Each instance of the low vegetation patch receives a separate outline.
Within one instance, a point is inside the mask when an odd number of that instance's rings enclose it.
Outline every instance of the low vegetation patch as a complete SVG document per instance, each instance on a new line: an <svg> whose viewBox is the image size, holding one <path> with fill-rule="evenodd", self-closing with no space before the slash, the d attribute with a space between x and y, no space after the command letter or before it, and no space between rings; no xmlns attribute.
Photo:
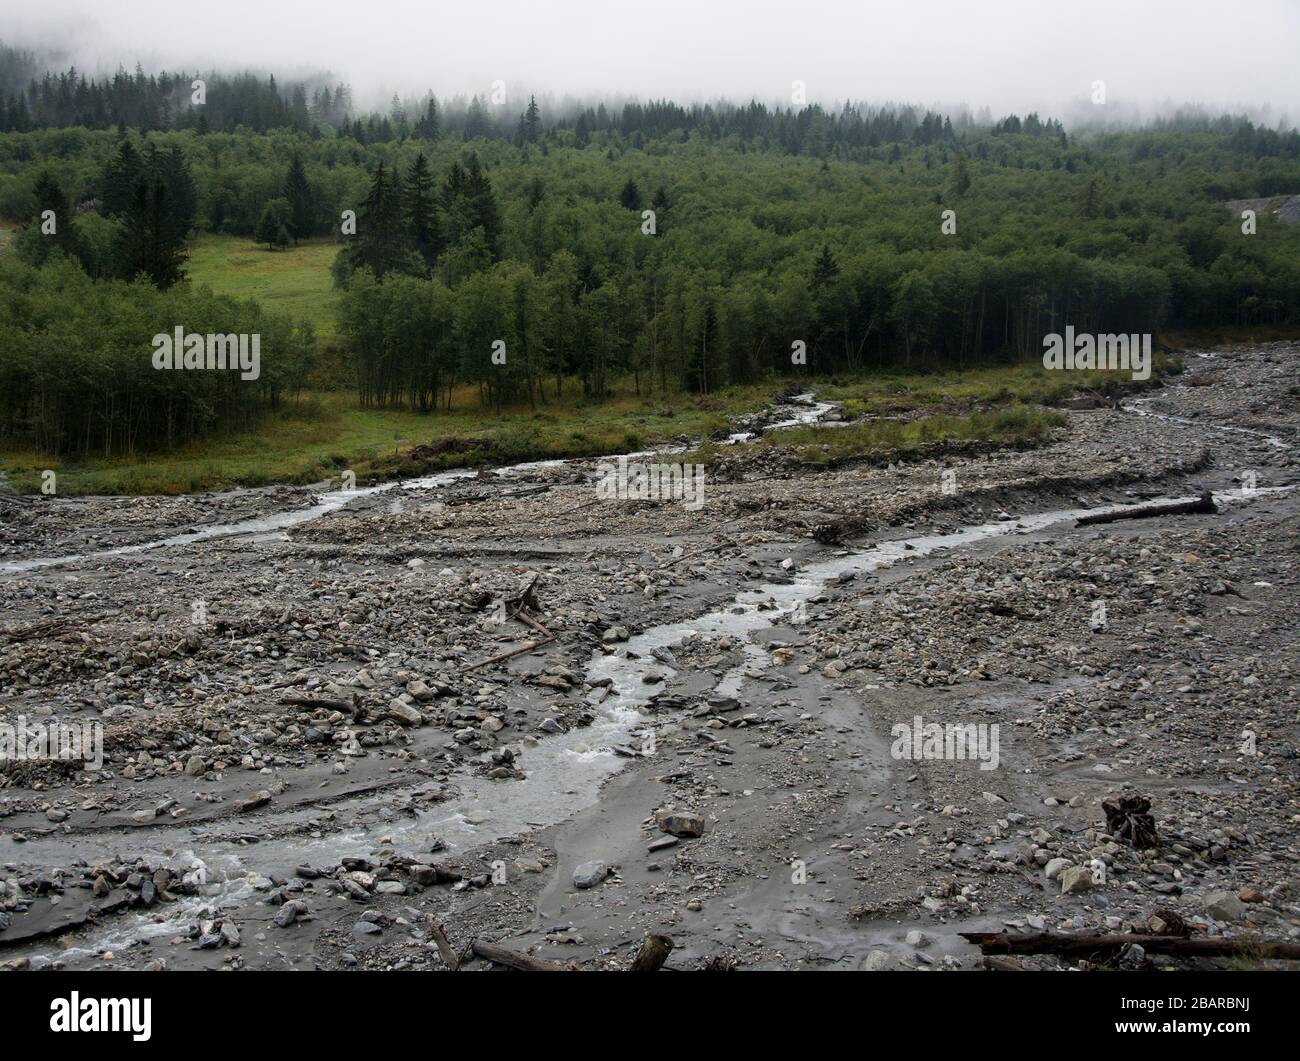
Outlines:
<svg viewBox="0 0 1300 1061"><path fill-rule="evenodd" d="M767 455L778 453L785 460L812 466L831 467L865 460L887 461L988 448L1033 448L1050 442L1067 421L1064 413L1031 406L1016 405L1003 409L960 416L939 414L913 419L875 419L846 424L817 424L774 432L754 442L729 447L710 443L696 449L687 459L710 467L722 460L732 462L750 457L765 465Z"/></svg>

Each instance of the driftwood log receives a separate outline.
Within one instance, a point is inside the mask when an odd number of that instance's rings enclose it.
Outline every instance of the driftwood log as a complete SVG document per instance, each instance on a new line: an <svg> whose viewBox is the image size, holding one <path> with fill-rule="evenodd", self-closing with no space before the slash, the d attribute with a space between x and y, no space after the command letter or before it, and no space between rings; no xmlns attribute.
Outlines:
<svg viewBox="0 0 1300 1061"><path fill-rule="evenodd" d="M1136 944L1148 952L1183 957L1240 957L1262 959L1300 960L1300 944L1259 939L1218 937L1183 938L1175 936L1144 934L1057 933L1053 932L1021 933L964 932L959 934L968 941L979 946L983 954L1008 954L1115 955Z"/></svg>
<svg viewBox="0 0 1300 1061"><path fill-rule="evenodd" d="M77 624L88 627L109 616L109 612L92 615L72 615L38 622L27 626L0 630L0 635L13 642L48 636L59 636L72 632Z"/></svg>
<svg viewBox="0 0 1300 1061"><path fill-rule="evenodd" d="M630 971L637 972L653 972L659 970L666 960L674 947L674 943L669 937L662 935L650 935L643 941L633 962Z"/></svg>
<svg viewBox="0 0 1300 1061"><path fill-rule="evenodd" d="M471 945L472 952L478 957L520 971L550 972L579 971L575 962L565 964L535 957L475 938ZM629 971L640 972L652 972L660 969L673 949L673 941L665 935L650 935L642 942ZM436 920L432 923L435 941L442 952L446 940ZM451 950L449 944L443 954L451 967L456 968L447 957Z"/></svg>
<svg viewBox="0 0 1300 1061"><path fill-rule="evenodd" d="M573 971L576 967L538 958L475 938L470 947L475 955L498 964L521 971L540 972L554 972Z"/></svg>
<svg viewBox="0 0 1300 1061"><path fill-rule="evenodd" d="M554 636L547 638L543 638L523 645L469 665L464 668L462 673L467 673L480 667L496 663L533 650L555 640Z"/></svg>
<svg viewBox="0 0 1300 1061"><path fill-rule="evenodd" d="M328 710L335 710L355 716L360 711L359 698L355 693L352 700L347 700L296 694L290 694L281 697L279 702L284 705L297 706L309 708L322 708Z"/></svg>
<svg viewBox="0 0 1300 1061"><path fill-rule="evenodd" d="M1078 518L1075 526L1099 524L1123 520L1167 515L1190 514L1213 514L1219 512L1211 491L1207 490L1195 501L1151 504L1117 511L1095 513Z"/></svg>
<svg viewBox="0 0 1300 1061"><path fill-rule="evenodd" d="M460 958L453 950L442 926L437 920L428 915L430 933L444 962L450 971L454 972L459 970L460 964Z"/></svg>

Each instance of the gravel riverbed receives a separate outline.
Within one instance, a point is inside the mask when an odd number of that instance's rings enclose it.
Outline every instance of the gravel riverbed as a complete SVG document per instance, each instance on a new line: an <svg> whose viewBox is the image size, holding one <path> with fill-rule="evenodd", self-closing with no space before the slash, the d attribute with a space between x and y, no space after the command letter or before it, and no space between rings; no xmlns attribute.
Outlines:
<svg viewBox="0 0 1300 1061"><path fill-rule="evenodd" d="M0 962L13 967L443 968L437 925L459 955L475 937L580 968L625 968L646 934L671 936L670 968L976 968L983 959L959 931L1125 931L1182 922L1194 933L1300 940L1297 575L1300 414L1294 344L1190 353L1183 377L1122 407L1071 411L1058 438L1039 450L954 453L815 471L777 450L758 459L742 448L707 473L705 503L599 500L588 461L426 479L322 505L322 491L288 488L186 497L49 499L0 505L0 722L102 726L104 763L9 761L0 777ZM1209 488L1220 511L1080 526L1067 513L1196 495ZM929 725L985 727L984 759L919 757L896 733ZM1148 798L1158 845L1136 848L1109 830L1103 800ZM1123 962L1134 967L1183 961L1134 951ZM1009 958L1026 967L1068 967L1078 959ZM212 531L251 520L248 534Z"/></svg>

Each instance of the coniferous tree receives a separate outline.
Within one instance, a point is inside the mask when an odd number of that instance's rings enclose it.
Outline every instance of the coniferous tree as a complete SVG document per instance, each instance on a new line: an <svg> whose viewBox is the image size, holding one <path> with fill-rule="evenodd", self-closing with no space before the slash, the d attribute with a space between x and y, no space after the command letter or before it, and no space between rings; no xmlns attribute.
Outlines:
<svg viewBox="0 0 1300 1061"><path fill-rule="evenodd" d="M401 193L400 183L394 174L386 173L382 161L377 168L368 194L359 213L355 244L356 264L368 267L379 280L391 270L401 267L406 260L408 247L402 220Z"/></svg>
<svg viewBox="0 0 1300 1061"><path fill-rule="evenodd" d="M483 228L488 248L495 260L498 255L498 244L501 228L501 221L499 212L489 179L483 171L476 155L470 154L465 182L465 194L468 202L472 223Z"/></svg>
<svg viewBox="0 0 1300 1061"><path fill-rule="evenodd" d="M958 153L955 158L953 172L953 192L956 197L963 197L969 192L971 185L971 179L968 165L964 153Z"/></svg>
<svg viewBox="0 0 1300 1061"><path fill-rule="evenodd" d="M491 126L486 105L479 96L475 95L470 101L465 118L464 137L466 141L489 135Z"/></svg>
<svg viewBox="0 0 1300 1061"><path fill-rule="evenodd" d="M42 227L46 211L53 212L54 232L49 234L42 232L42 239L48 241L50 246L56 247L70 255L75 255L77 248L76 233L72 223L72 212L69 198L47 169L41 173L36 182L34 192L37 203L37 227Z"/></svg>
<svg viewBox="0 0 1300 1061"><path fill-rule="evenodd" d="M198 193L188 163L179 147L173 147L156 156L151 150L146 163L155 168L168 189L170 205L176 227L183 237L193 229L198 210Z"/></svg>
<svg viewBox="0 0 1300 1061"><path fill-rule="evenodd" d="M639 212L642 203L641 194L636 182L629 178L621 190L619 199L622 206L626 209Z"/></svg>
<svg viewBox="0 0 1300 1061"><path fill-rule="evenodd" d="M811 286L814 291L819 291L832 283L839 272L839 267L832 254L828 245L824 244L815 264L812 276Z"/></svg>
<svg viewBox="0 0 1300 1061"><path fill-rule="evenodd" d="M159 174L149 173L136 183L131 205L122 217L123 227L118 250L120 274L128 280L143 275L158 288L168 288L183 278L184 248L184 233L179 227L165 180Z"/></svg>
<svg viewBox="0 0 1300 1061"><path fill-rule="evenodd" d="M255 242L267 244L268 249L287 246L291 239L292 212L290 202L284 198L276 198L270 200L265 204L254 234Z"/></svg>
<svg viewBox="0 0 1300 1061"><path fill-rule="evenodd" d="M425 155L420 152L413 163L406 179L403 191L404 208L409 227L411 241L427 267L431 269L441 249L440 236L434 199L433 180Z"/></svg>
<svg viewBox="0 0 1300 1061"><path fill-rule="evenodd" d="M134 201L136 186L141 179L143 165L140 157L129 138L123 138L116 154L106 167L101 184L101 209L106 216L119 216L128 213Z"/></svg>
<svg viewBox="0 0 1300 1061"><path fill-rule="evenodd" d="M538 140L540 132L540 112L534 95L530 97L529 104L523 117L524 135L526 142L532 143Z"/></svg>
<svg viewBox="0 0 1300 1061"><path fill-rule="evenodd" d="M287 202L289 210L288 231L295 243L310 236L314 230L315 208L314 195L305 170L301 157L296 153L292 158L284 186L284 198Z"/></svg>
<svg viewBox="0 0 1300 1061"><path fill-rule="evenodd" d="M439 110L436 98L431 95L427 102L425 112L417 121L414 128L414 137L436 141L440 135L440 119Z"/></svg>
<svg viewBox="0 0 1300 1061"><path fill-rule="evenodd" d="M1080 199L1079 212L1084 219L1095 219L1100 215L1102 207L1102 186L1099 178L1095 175L1088 180Z"/></svg>

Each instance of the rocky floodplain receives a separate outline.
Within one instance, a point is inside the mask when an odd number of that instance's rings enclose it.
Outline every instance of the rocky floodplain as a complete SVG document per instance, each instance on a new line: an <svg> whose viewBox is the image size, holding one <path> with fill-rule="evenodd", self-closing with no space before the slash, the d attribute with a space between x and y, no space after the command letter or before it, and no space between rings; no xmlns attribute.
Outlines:
<svg viewBox="0 0 1300 1061"><path fill-rule="evenodd" d="M104 764L9 761L0 777L0 961L16 967L493 968L471 945L495 943L530 961L626 969L646 936L671 938L670 968L975 968L987 960L960 932L1136 932L1297 942L1297 580L1297 347L1271 344L1188 354L1183 376L1117 406L1072 410L1059 436L1039 450L938 451L892 465L885 456L825 471L803 466L789 450L738 446L707 472L705 505L598 499L590 460L431 478L345 498L292 487L173 499L82 499L0 503L0 721L92 723L102 727ZM997 763L900 755L896 726L997 726ZM1075 513L1196 495L1208 488L1219 511L1076 526ZM1129 968L1189 961L1133 945L1115 959ZM1081 959L1047 954L994 959L1027 967L1070 967ZM1138 798L1147 801L1155 842L1131 843ZM1241 957L1192 960L1232 967Z"/></svg>

